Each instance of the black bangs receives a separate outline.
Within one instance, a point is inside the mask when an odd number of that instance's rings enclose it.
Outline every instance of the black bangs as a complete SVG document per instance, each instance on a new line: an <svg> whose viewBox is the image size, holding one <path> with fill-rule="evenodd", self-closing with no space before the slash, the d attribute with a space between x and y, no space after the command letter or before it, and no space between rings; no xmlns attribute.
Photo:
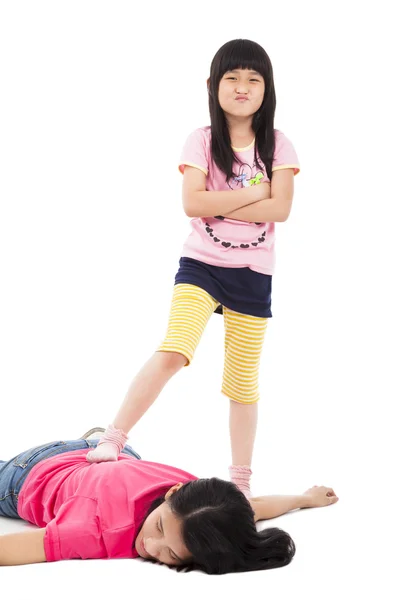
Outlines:
<svg viewBox="0 0 400 600"><path fill-rule="evenodd" d="M215 56L211 66L211 77L217 85L225 73L237 69L247 69L256 71L261 74L266 81L270 78L270 61L268 56L264 49L258 44L252 41L245 39L238 39L225 43L219 50Z"/></svg>

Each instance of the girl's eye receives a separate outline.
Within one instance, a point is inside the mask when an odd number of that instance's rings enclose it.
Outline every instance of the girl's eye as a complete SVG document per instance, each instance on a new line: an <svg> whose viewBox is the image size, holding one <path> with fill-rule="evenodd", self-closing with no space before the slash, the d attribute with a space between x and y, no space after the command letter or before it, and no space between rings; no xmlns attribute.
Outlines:
<svg viewBox="0 0 400 600"><path fill-rule="evenodd" d="M257 79L252 79L249 81L259 82L259 80ZM232 77L228 77L225 79L235 79L237 78L230 76Z"/></svg>

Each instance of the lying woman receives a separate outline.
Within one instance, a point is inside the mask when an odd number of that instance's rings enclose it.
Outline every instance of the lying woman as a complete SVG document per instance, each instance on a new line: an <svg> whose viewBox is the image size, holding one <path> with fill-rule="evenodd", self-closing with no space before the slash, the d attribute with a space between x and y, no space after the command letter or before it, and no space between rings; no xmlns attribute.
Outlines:
<svg viewBox="0 0 400 600"><path fill-rule="evenodd" d="M295 544L287 532L275 527L257 532L255 522L276 517L294 509L326 506L337 502L338 498L330 487L316 486L297 496L266 496L248 499L234 484L214 477L201 479L176 467L144 460L129 446L125 446L117 462L88 463L85 455L96 446L98 441L92 435L105 429L95 428L77 440L51 442L23 452L8 462L0 461L0 516L23 519L37 525L38 529L0 536L0 565L18 565L78 558L142 558L188 571L198 569L210 574L218 574L276 568L289 564L295 553Z"/></svg>

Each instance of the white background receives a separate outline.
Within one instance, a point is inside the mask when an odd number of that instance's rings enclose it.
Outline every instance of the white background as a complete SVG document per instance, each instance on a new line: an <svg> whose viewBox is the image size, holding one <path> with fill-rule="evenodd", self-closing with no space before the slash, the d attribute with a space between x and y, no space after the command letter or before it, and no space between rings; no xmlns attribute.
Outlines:
<svg viewBox="0 0 400 600"><path fill-rule="evenodd" d="M399 338L398 235L399 94L394 2L171 2L163 3L68 1L0 2L0 458L7 459L26 448L51 440L76 438L93 426L106 426L114 417L134 375L164 338L181 247L191 228L181 206L181 177L177 167L182 144L193 129L209 124L206 83L212 58L222 43L241 36L263 45L273 63L277 100L275 124L293 142L302 170L295 178L295 196L290 220L277 226L277 270L273 283L272 313L262 358L260 415L253 465L253 492L298 494L314 484L332 486L341 500L333 507L293 513L262 526L277 525L289 531L298 547L294 561L284 569L214 578L195 573L183 575L140 561L83 561L1 569L2 591L12 584L13 598L83 597L87 593L154 597L267 595L277 597L338 598L382 593L387 599L397 596L390 582L398 524L397 439ZM223 318L213 315L191 366L177 375L130 434L130 442L143 458L172 464L201 476L227 477L230 458L227 399L220 394L223 360ZM27 525L0 518L0 533L19 530Z"/></svg>

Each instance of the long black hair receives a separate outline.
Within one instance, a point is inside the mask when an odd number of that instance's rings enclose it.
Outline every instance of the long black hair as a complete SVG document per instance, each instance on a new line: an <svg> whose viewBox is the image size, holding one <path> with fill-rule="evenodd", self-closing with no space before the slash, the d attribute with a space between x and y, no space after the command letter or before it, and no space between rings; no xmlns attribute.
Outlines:
<svg viewBox="0 0 400 600"><path fill-rule="evenodd" d="M238 174L233 172L233 163L237 161L231 143L227 121L218 99L218 93L220 81L226 72L236 69L248 69L257 71L262 75L265 83L265 91L263 101L259 109L253 116L252 126L255 136L254 158L257 168L263 170L257 159L257 151L266 168L269 179L272 180L272 164L274 156L275 146L274 120L276 101L272 64L266 52L258 43L245 39L238 39L227 42L220 48L214 57L211 64L209 86L209 109L211 122L212 152L213 160L226 175L226 181Z"/></svg>
<svg viewBox="0 0 400 600"><path fill-rule="evenodd" d="M295 545L288 533L276 527L264 529L258 532L255 525L254 514L250 504L244 495L233 483L216 478L204 478L186 483L166 500L163 495L154 500L145 518L165 501L174 515L182 522L182 538L192 558L183 565L170 567L180 571L185 568L186 572L196 569L209 574L220 574L269 569L285 566L290 563L295 553Z"/></svg>

